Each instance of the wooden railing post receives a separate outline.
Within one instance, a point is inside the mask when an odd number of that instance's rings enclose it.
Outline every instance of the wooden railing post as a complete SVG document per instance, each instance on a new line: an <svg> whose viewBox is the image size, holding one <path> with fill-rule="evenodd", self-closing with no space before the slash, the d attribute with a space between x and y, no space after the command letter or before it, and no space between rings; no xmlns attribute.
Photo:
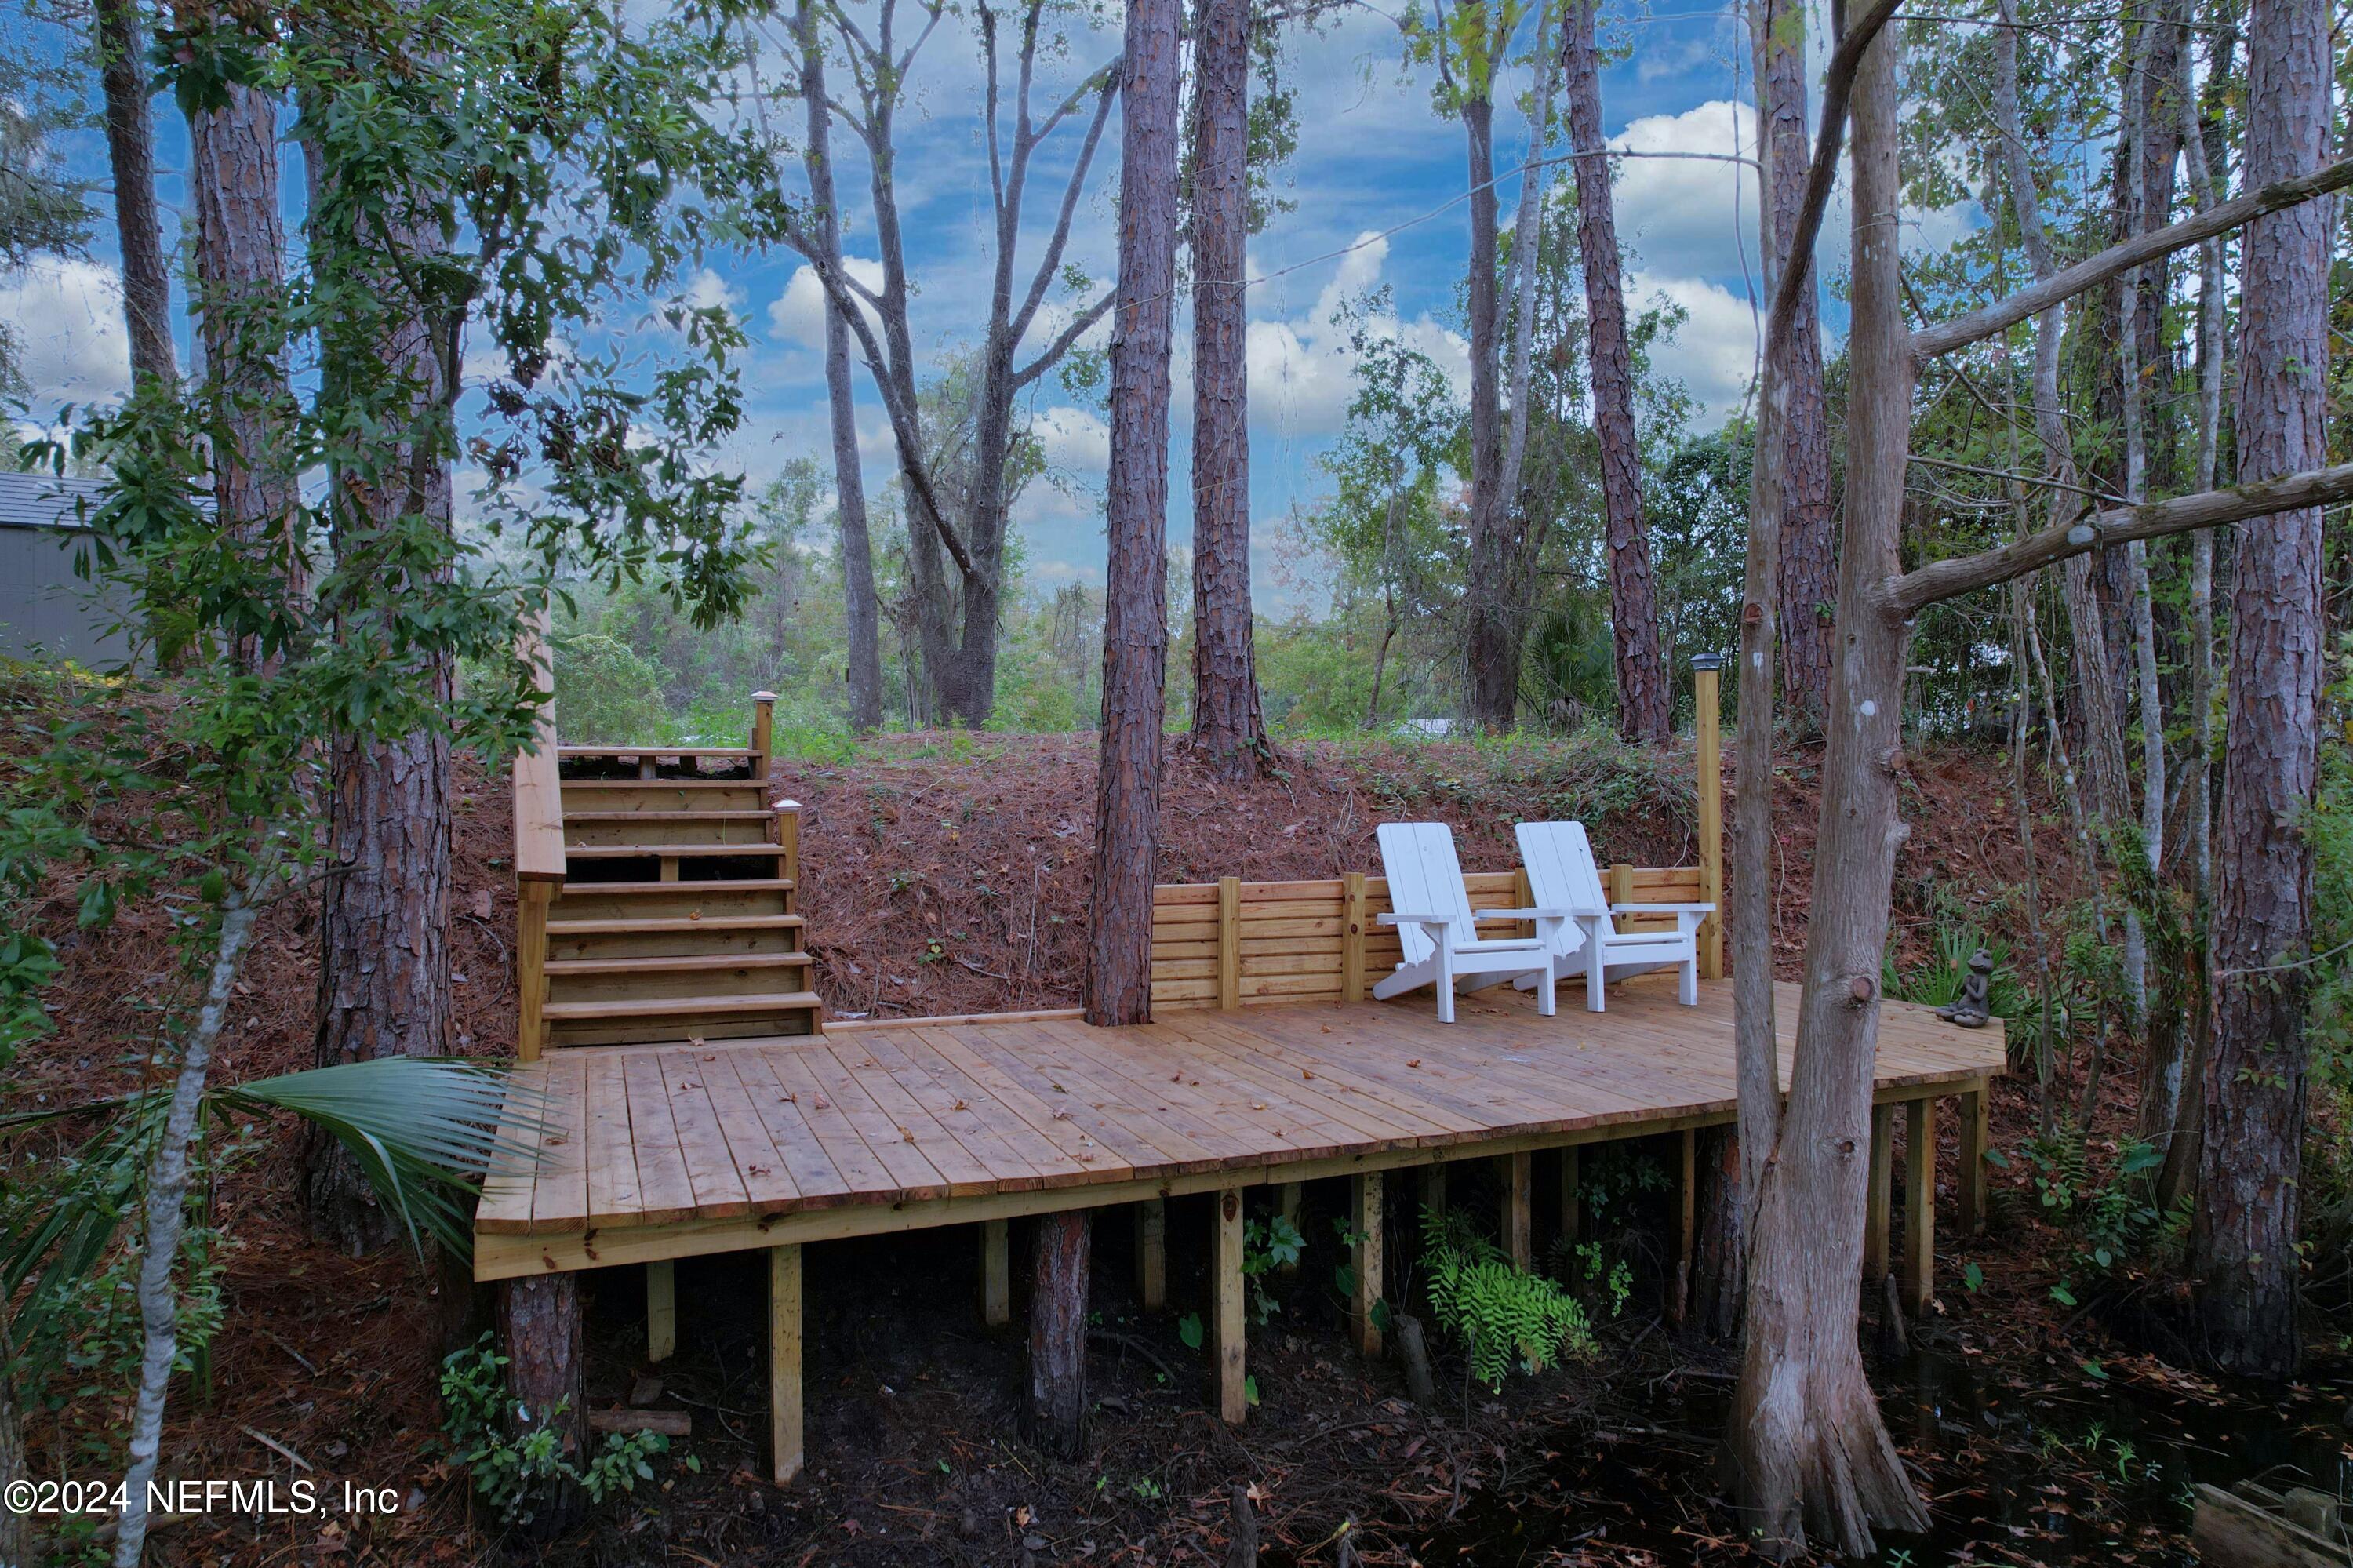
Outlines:
<svg viewBox="0 0 2353 1568"><path fill-rule="evenodd" d="M769 778L773 738L773 711L776 697L775 693L761 691L753 694L754 715L749 746L752 779L764 781Z"/></svg>
<svg viewBox="0 0 2353 1568"><path fill-rule="evenodd" d="M545 963L549 911L567 875L551 657L546 645L548 620L543 610L525 620L518 636L518 653L533 668L540 690L550 696L538 710L531 748L516 753L512 773L513 862L517 879L517 938L515 963L518 985L517 1052L522 1060L537 1060L544 1048Z"/></svg>
<svg viewBox="0 0 2353 1568"><path fill-rule="evenodd" d="M1240 1007L1240 885L1239 877L1221 877L1219 885L1218 960L1219 1007L1224 1011L1238 1011Z"/></svg>
<svg viewBox="0 0 2353 1568"><path fill-rule="evenodd" d="M1723 659L1715 653L1701 653L1693 658L1697 759L1697 830L1703 901L1715 904L1717 909L1705 918L1698 934L1698 969L1703 978L1716 979L1724 977L1724 907L1720 673Z"/></svg>
<svg viewBox="0 0 2353 1568"><path fill-rule="evenodd" d="M525 1062L540 1059L544 1046L545 963L550 908L560 885L545 880L520 880L518 885L516 970L518 986L517 1046L518 1057Z"/></svg>
<svg viewBox="0 0 2353 1568"><path fill-rule="evenodd" d="M797 911L800 904L797 884L799 879L800 803L793 800L782 800L775 803L771 821L772 842L784 850L781 875L795 885L788 892L788 912Z"/></svg>
<svg viewBox="0 0 2353 1568"><path fill-rule="evenodd" d="M1366 876L1362 874L1347 874L1343 879L1343 995L1348 1001L1363 1001L1366 994Z"/></svg>

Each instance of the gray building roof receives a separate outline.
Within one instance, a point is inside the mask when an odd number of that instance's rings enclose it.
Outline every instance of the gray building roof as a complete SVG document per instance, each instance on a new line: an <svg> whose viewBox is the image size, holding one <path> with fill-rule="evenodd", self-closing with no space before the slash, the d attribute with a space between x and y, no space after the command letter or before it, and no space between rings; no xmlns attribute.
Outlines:
<svg viewBox="0 0 2353 1568"><path fill-rule="evenodd" d="M47 472L0 470L0 527L45 528L84 526L80 516L85 510L96 508L105 488L105 481L58 477Z"/></svg>

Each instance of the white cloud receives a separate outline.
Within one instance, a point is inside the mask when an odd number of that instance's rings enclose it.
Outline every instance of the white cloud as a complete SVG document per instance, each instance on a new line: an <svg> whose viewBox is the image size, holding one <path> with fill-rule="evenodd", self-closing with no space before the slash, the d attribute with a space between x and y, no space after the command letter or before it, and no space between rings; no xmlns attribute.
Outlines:
<svg viewBox="0 0 2353 1568"><path fill-rule="evenodd" d="M1651 361L1655 371L1680 382L1704 407L1695 422L1711 429L1737 410L1755 375L1759 316L1748 300L1715 282L1637 272L1628 279L1630 313L1640 313L1660 296L1688 313L1672 343L1652 345Z"/></svg>
<svg viewBox="0 0 2353 1568"><path fill-rule="evenodd" d="M712 269L706 267L700 270L683 292L684 301L691 309L702 310L718 308L740 315L745 296L742 288L722 278Z"/></svg>
<svg viewBox="0 0 2353 1568"><path fill-rule="evenodd" d="M1679 276L1719 278L1757 275L1757 181L1754 170L1739 164L1695 159L1636 157L1619 161L1613 192L1620 235L1638 265L1671 270ZM1745 103L1718 99L1677 114L1633 119L1609 144L1629 152L1753 155L1753 110Z"/></svg>
<svg viewBox="0 0 2353 1568"><path fill-rule="evenodd" d="M1313 439L1338 433L1354 390L1355 357L1345 332L1330 320L1344 302L1360 297L1378 283L1388 254L1388 240L1368 233L1358 236L1360 248L1347 252L1305 316L1252 320L1248 326L1247 351L1252 426L1288 439ZM1468 387L1469 348L1462 337L1425 313L1408 323L1392 314L1373 318L1366 325L1375 333L1392 337L1431 357L1460 390Z"/></svg>
<svg viewBox="0 0 2353 1568"><path fill-rule="evenodd" d="M119 271L115 268L86 260L44 261L0 279L0 317L15 334L22 358L20 368L37 408L118 398L129 389L130 356Z"/></svg>
<svg viewBox="0 0 2353 1568"><path fill-rule="evenodd" d="M1080 479L1093 480L1107 474L1110 449L1108 425L1103 417L1090 410L1058 405L1039 411L1032 418L1031 428L1050 467Z"/></svg>
<svg viewBox="0 0 2353 1568"><path fill-rule="evenodd" d="M824 291L812 266L804 264L793 273L781 295L769 305L767 315L772 331L786 340L808 349L821 349L824 344ZM880 290L883 277L881 261L849 256L844 259L844 269L852 279L869 288ZM871 306L864 306L870 321L880 322Z"/></svg>

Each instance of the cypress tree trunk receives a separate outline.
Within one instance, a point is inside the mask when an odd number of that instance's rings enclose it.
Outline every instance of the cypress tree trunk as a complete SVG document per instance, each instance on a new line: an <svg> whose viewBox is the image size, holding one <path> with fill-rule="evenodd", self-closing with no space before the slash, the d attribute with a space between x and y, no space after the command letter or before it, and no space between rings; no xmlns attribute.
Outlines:
<svg viewBox="0 0 2353 1568"><path fill-rule="evenodd" d="M585 1463L586 1440L582 1316L576 1272L526 1276L502 1282L498 1290L501 1339L508 1361L506 1375L519 1439L525 1432L554 1427L562 1451L575 1467ZM578 1489L565 1484L542 1501L531 1521L530 1533L542 1541L558 1534L583 1516L586 1500Z"/></svg>
<svg viewBox="0 0 2353 1568"><path fill-rule="evenodd" d="M1195 273L1195 398L1193 431L1194 625L1192 740L1218 778L1234 781L1255 776L1271 756L1255 673L1250 573L1245 282L1248 185L1249 0L1202 0L1197 17L1195 161L1190 235Z"/></svg>
<svg viewBox="0 0 2353 1568"><path fill-rule="evenodd" d="M2189 1258L2206 1354L2216 1366L2239 1374L2285 1380L2299 1368L2299 1157L2306 1107L2313 853L2305 825L2316 792L2318 710L2327 655L2322 601L2322 512L2282 513L2241 530L2235 553L2223 789L2214 838L2216 884L2211 931L2214 1029L2203 1077L2204 1128ZM2313 202L2256 218L2245 237L2237 430L2241 483L2268 479L2325 461L2330 203ZM2249 106L2244 178L2252 187L2310 171L2326 160L2330 123L2329 11L2316 0L2255 0L2249 30Z"/></svg>
<svg viewBox="0 0 2353 1568"><path fill-rule="evenodd" d="M1469 717L1489 731L1506 731L1514 723L1521 648L1511 583L1514 553L1504 512L1514 501L1501 493L1503 439L1500 379L1499 206L1493 184L1493 105L1474 76L1460 107L1468 153L1470 244L1466 294L1471 366L1470 420L1472 489L1467 594L1466 652Z"/></svg>
<svg viewBox="0 0 2353 1568"><path fill-rule="evenodd" d="M1574 161L1578 203L1578 232L1587 301L1595 426L1600 450L1611 613L1621 733L1629 739L1664 744L1672 736L1672 705L1662 657L1655 592L1643 516L1639 447L1633 414L1633 371L1627 329L1609 160L1580 156ZM1563 69L1571 145L1579 151L1604 147L1592 0L1570 0Z"/></svg>

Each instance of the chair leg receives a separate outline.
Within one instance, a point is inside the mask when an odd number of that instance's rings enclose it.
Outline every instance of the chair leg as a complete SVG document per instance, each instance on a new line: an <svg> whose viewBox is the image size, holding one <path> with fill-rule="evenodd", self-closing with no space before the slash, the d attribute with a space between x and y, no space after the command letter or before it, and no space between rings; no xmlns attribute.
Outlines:
<svg viewBox="0 0 2353 1568"><path fill-rule="evenodd" d="M1540 1016L1550 1018L1556 1015L1556 985L1551 967L1548 962L1535 973Z"/></svg>
<svg viewBox="0 0 2353 1568"><path fill-rule="evenodd" d="M1441 945L1436 959L1436 985L1438 1018L1442 1023L1454 1022L1454 981L1451 951Z"/></svg>
<svg viewBox="0 0 2353 1568"><path fill-rule="evenodd" d="M1698 999L1696 951L1693 955L1684 959L1680 967L1679 984L1679 1001L1684 1006L1695 1006Z"/></svg>
<svg viewBox="0 0 2353 1568"><path fill-rule="evenodd" d="M1589 1012L1601 1012L1605 1011L1604 982L1607 966L1599 953L1588 955L1587 976L1587 1003Z"/></svg>

